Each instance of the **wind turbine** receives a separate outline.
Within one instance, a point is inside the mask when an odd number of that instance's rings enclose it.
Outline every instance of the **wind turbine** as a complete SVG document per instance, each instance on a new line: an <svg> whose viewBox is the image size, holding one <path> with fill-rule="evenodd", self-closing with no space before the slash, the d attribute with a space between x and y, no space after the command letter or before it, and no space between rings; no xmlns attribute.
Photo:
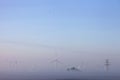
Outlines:
<svg viewBox="0 0 120 80"><path fill-rule="evenodd" d="M54 48L54 59L50 62L55 64L55 68L58 69L58 65L59 66L64 64L59 60L58 51L58 49L56 48Z"/></svg>
<svg viewBox="0 0 120 80"><path fill-rule="evenodd" d="M21 64L22 63L23 63L21 60L21 58L20 60L18 56L12 56L10 60L9 58L9 68L10 66L13 70L17 71Z"/></svg>
<svg viewBox="0 0 120 80"><path fill-rule="evenodd" d="M108 73L110 64L109 59L107 59L106 58L105 63L106 70Z"/></svg>
<svg viewBox="0 0 120 80"><path fill-rule="evenodd" d="M56 59L51 62L54 63L55 63L56 69L60 63L61 65L62 63L60 60Z"/></svg>

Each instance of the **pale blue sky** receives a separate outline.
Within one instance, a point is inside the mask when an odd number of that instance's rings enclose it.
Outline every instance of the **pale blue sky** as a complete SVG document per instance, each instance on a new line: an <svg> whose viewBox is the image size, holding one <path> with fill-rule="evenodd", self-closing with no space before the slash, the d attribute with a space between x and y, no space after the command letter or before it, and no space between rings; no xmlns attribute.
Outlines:
<svg viewBox="0 0 120 80"><path fill-rule="evenodd" d="M120 6L119 7L120 2L117 0L68 0L33 0L23 0L17 1L19 0L14 0L8 1L10 0L4 0L6 1L1 1L1 13L0 17L2 30L0 35L6 38L17 39L21 38L23 40L29 39L28 40L32 39L35 41L37 39L43 43L50 45L56 44L57 45L68 45L72 43L76 45L85 44L85 43L89 44L100 43L118 42L120 40L118 36L119 36L119 29L120 23L119 25L120 18L119 13L120 15L120 10L119 12Z"/></svg>
<svg viewBox="0 0 120 80"><path fill-rule="evenodd" d="M19 43L20 42L36 44L40 44L44 45L60 47L64 48L72 48L78 51L81 49L91 51L90 53L94 53L93 56L97 51L97 53L104 52L102 53L107 53L111 52L112 55L116 50L117 54L116 47L119 52L120 39L119 34L120 36L120 1L118 0L0 0L0 39L2 40L15 41ZM64 56L68 53L63 52ZM111 49L111 51L108 50Z"/></svg>

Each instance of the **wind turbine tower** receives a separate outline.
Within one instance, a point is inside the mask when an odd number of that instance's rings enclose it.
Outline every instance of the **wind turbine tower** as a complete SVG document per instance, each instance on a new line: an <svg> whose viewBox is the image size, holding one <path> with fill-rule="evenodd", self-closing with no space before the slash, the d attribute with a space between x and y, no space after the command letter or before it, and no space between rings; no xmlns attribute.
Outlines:
<svg viewBox="0 0 120 80"><path fill-rule="evenodd" d="M105 63L106 71L109 72L109 68L110 64L109 59L106 59Z"/></svg>

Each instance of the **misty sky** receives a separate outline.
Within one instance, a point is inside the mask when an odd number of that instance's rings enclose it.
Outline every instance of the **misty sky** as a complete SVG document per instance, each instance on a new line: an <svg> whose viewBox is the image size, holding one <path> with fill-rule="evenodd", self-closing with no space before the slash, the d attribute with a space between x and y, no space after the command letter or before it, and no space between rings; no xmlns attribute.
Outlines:
<svg viewBox="0 0 120 80"><path fill-rule="evenodd" d="M104 71L104 60L108 57L111 61L111 72L115 72L119 71L120 64L118 64L118 63L120 59L120 1L118 0L0 0L0 55L1 59L0 64L2 65L0 69L0 71L8 71L15 70L15 67L19 72L19 70L24 71L31 71L52 70L55 65L56 64L50 62L57 58L64 64L57 66L61 69L59 70L64 70L67 68L65 67L74 66L82 66L82 69L86 71L100 71L100 72ZM15 65L15 64L17 60L17 65Z"/></svg>

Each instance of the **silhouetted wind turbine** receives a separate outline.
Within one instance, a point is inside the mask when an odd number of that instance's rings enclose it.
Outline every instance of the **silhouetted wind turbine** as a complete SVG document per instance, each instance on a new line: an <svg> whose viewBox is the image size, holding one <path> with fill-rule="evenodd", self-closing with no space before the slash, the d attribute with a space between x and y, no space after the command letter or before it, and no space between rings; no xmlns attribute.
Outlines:
<svg viewBox="0 0 120 80"><path fill-rule="evenodd" d="M106 58L105 63L106 70L108 73L110 64L109 59L107 59Z"/></svg>
<svg viewBox="0 0 120 80"><path fill-rule="evenodd" d="M57 59L56 59L52 61L53 64L54 62L57 69L58 65L58 64L62 64L62 62Z"/></svg>
<svg viewBox="0 0 120 80"><path fill-rule="evenodd" d="M17 56L10 57L12 58L10 61L10 63L11 67L17 70L18 66L21 64L21 60L19 60Z"/></svg>
<svg viewBox="0 0 120 80"><path fill-rule="evenodd" d="M58 64L62 64L62 62L57 58L58 56L58 52L57 48L54 48L54 52L55 50L54 54L56 58L57 59L55 59L50 62L55 63L56 69L58 66Z"/></svg>

